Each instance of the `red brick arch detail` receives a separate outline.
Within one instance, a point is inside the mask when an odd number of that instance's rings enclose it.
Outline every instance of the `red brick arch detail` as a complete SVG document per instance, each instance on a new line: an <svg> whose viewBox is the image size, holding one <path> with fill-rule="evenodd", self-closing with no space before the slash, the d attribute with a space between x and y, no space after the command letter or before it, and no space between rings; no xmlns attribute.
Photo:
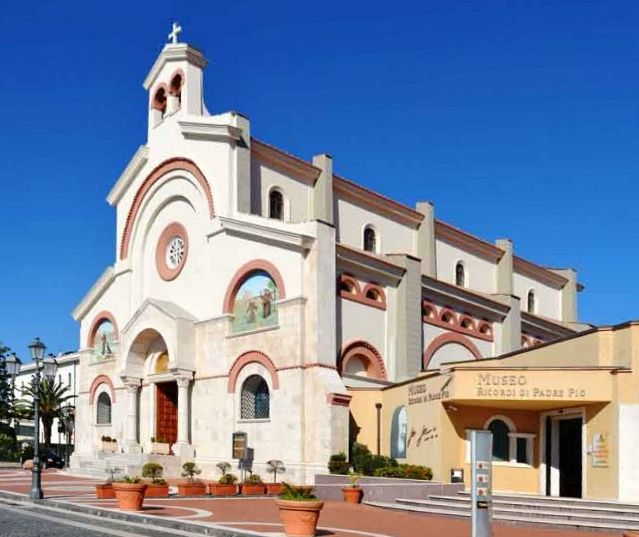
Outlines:
<svg viewBox="0 0 639 537"><path fill-rule="evenodd" d="M386 309L387 305L386 296L384 291L382 287L376 284L371 283L367 283L364 287L362 291L362 297L369 303L378 303L381 309ZM376 292L378 296L378 299L374 299L368 298L367 294L370 289Z"/></svg>
<svg viewBox="0 0 639 537"><path fill-rule="evenodd" d="M373 345L361 340L357 340L347 343L342 349L338 362L338 370L341 374L345 369L350 359L357 355L361 355L367 359L367 372L370 379L387 380L387 374L382 356Z"/></svg>
<svg viewBox="0 0 639 537"><path fill-rule="evenodd" d="M429 363L432 357L437 350L447 344L452 343L460 344L470 351L477 360L481 359L482 356L479 350L474 343L464 336L454 333L445 333L433 339L426 349L423 355L423 370L426 370Z"/></svg>
<svg viewBox="0 0 639 537"><path fill-rule="evenodd" d="M113 404L116 400L116 394L115 389L111 380L108 376L104 375L98 375L94 380L91 385L89 392L89 401L90 405L94 405L95 394L98 388L103 384L108 384L111 394L111 400Z"/></svg>
<svg viewBox="0 0 639 537"><path fill-rule="evenodd" d="M278 269L269 261L258 259L246 263L239 268L234 275L226 291L223 304L223 313L232 313L236 294L247 276L252 272L259 270L266 272L271 276L277 288L278 294L278 300L285 298L285 288L284 281Z"/></svg>
<svg viewBox="0 0 639 537"><path fill-rule="evenodd" d="M180 94L185 82L185 75L183 70L178 68L173 72L169 78L168 89L168 93L172 95L176 95L175 91L172 84L175 77L179 75L181 79L180 88L177 90Z"/></svg>
<svg viewBox="0 0 639 537"><path fill-rule="evenodd" d="M111 322L114 328L114 334L117 340L119 337L118 327L114 317L109 311L102 311L96 315L92 323L88 333L89 334L87 342L87 347L93 347L94 343L95 336L97 329L102 321L107 320Z"/></svg>
<svg viewBox="0 0 639 537"><path fill-rule="evenodd" d="M154 184L158 182L163 176L172 171L177 170L182 170L190 173L194 177L205 193L211 219L215 216L212 193L208 181L202 172L194 162L188 159L178 157L167 160L160 164L149 174L136 193L131 207L128 214L121 241L120 252L120 259L126 259L133 226L141 206L142 202Z"/></svg>
<svg viewBox="0 0 639 537"><path fill-rule="evenodd" d="M241 370L248 364L256 362L264 366L269 372L271 376L272 386L274 390L279 389L279 377L277 371L277 369L271 359L265 354L260 351L252 350L254 351L248 351L240 355L233 364L230 369L227 389L229 393L234 393L236 389L237 379Z"/></svg>

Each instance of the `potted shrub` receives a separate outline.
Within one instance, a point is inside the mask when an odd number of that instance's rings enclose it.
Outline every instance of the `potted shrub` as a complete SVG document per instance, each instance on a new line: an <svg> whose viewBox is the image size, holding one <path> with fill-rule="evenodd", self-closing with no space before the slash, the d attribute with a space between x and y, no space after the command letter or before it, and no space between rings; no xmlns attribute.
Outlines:
<svg viewBox="0 0 639 537"><path fill-rule="evenodd" d="M157 438L153 437L151 439L151 453L153 454L166 455L170 455L170 444L164 441L164 438L160 437Z"/></svg>
<svg viewBox="0 0 639 537"><path fill-rule="evenodd" d="M356 504L360 503L363 495L363 492L359 485L360 477L359 475L353 472L348 475L350 483L350 485L342 489L343 493L344 501L350 504Z"/></svg>
<svg viewBox="0 0 639 537"><path fill-rule="evenodd" d="M163 468L161 464L152 462L144 464L142 471L142 475L146 480L147 487L145 493L145 497L169 497L169 490L168 483L162 478L163 474Z"/></svg>
<svg viewBox="0 0 639 537"><path fill-rule="evenodd" d="M113 488L118 504L119 509L127 511L141 511L147 486L139 477L133 477L125 476L120 480L113 482Z"/></svg>
<svg viewBox="0 0 639 537"><path fill-rule="evenodd" d="M347 455L343 452L339 452L339 453L331 455L328 464L329 473L334 474L346 475L349 474L350 464L347 460Z"/></svg>
<svg viewBox="0 0 639 537"><path fill-rule="evenodd" d="M182 466L182 477L186 477L186 482L178 485L178 494L181 496L204 496L206 493L206 484L196 477L196 476L201 474L201 471L194 462L185 462Z"/></svg>
<svg viewBox="0 0 639 537"><path fill-rule="evenodd" d="M216 465L221 472L223 474L217 482L208 483L207 490L208 493L214 496L231 496L237 494L237 477L233 474L227 471L231 469L231 465L227 462L221 462Z"/></svg>
<svg viewBox="0 0 639 537"><path fill-rule="evenodd" d="M108 453L117 453L117 439L111 437L104 434L101 438L101 451Z"/></svg>
<svg viewBox="0 0 639 537"><path fill-rule="evenodd" d="M115 499L115 493L112 484L115 479L115 475L118 473L118 469L114 468L107 468L105 472L106 472L109 476L106 482L101 484L95 485L96 491L96 495L98 499Z"/></svg>
<svg viewBox="0 0 639 537"><path fill-rule="evenodd" d="M280 495L283 491L283 487L282 483L277 483L277 473L285 473L286 469L281 460L274 460L276 459L267 461L267 472L273 474L273 483L267 483L266 488L267 494L272 495Z"/></svg>
<svg viewBox="0 0 639 537"><path fill-rule="evenodd" d="M283 482L284 491L280 497L276 502L284 527L284 531L287 537L314 537L319 519L320 512L324 504L313 495L311 487L297 487Z"/></svg>
<svg viewBox="0 0 639 537"><path fill-rule="evenodd" d="M265 487L262 480L260 476L256 474L251 474L243 481L241 488L241 495L263 495L265 492Z"/></svg>

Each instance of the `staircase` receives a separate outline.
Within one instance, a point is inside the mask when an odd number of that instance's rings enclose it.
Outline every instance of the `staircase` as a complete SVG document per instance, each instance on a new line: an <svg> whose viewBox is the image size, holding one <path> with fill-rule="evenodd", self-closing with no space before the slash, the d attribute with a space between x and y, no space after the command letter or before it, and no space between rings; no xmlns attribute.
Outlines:
<svg viewBox="0 0 639 537"><path fill-rule="evenodd" d="M493 499L493 520L498 522L528 524L540 526L573 529L612 531L639 530L639 504L624 503L610 500L606 501L559 498L514 494L494 494ZM470 496L468 492L462 492L457 495L431 495L426 499L397 499L393 502L363 502L369 505L390 509L441 516L470 517L471 511Z"/></svg>
<svg viewBox="0 0 639 537"><path fill-rule="evenodd" d="M165 477L180 476L181 459L179 457L150 454L140 454L108 453L100 452L95 455L82 455L75 452L71 458L69 470L70 474L101 480L105 480L109 476L107 469L116 467L118 475L127 475L138 476L142 474L142 466L148 462L157 462L163 465Z"/></svg>

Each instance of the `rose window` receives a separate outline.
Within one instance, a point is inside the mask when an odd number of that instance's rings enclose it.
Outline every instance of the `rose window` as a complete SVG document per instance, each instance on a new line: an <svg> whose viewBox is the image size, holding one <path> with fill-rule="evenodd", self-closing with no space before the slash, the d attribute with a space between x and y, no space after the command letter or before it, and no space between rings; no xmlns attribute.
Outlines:
<svg viewBox="0 0 639 537"><path fill-rule="evenodd" d="M165 259L167 267L172 270L177 268L183 261L185 256L185 244L183 239L179 236L173 236L170 240L167 246L166 251L166 257Z"/></svg>

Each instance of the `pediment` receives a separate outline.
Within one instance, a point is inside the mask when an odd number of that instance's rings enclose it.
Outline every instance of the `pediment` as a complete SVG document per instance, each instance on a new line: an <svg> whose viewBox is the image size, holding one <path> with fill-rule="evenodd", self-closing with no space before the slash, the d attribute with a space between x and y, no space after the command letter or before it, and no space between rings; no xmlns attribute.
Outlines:
<svg viewBox="0 0 639 537"><path fill-rule="evenodd" d="M157 322L157 315L159 314L167 320L178 321L184 321L194 323L197 319L191 314L182 308L171 302L152 298L147 298L130 319L122 330L124 334L128 333L133 326L137 325L147 317L155 323Z"/></svg>

